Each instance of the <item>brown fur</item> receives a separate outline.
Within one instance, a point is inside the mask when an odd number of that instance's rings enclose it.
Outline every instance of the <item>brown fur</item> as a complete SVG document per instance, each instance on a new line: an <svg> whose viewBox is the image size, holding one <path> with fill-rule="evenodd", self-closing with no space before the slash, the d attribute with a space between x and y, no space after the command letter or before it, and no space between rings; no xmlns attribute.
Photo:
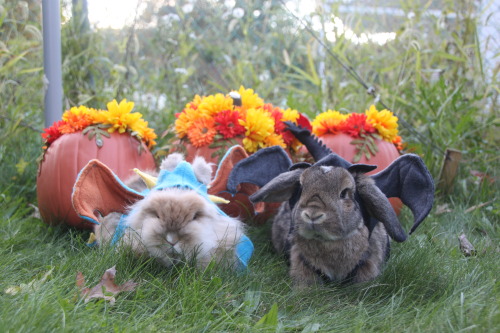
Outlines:
<svg viewBox="0 0 500 333"><path fill-rule="evenodd" d="M361 282L373 279L380 274L385 259L388 239L384 226L379 222L370 235L368 230L363 221L360 209L354 198L357 184L367 187L374 186L368 177L359 175L354 178L347 170L340 168L315 166L307 169L300 176L302 191L300 198L291 212L289 202L284 203L274 221L272 238L274 246L280 252L286 250L286 244L290 245L290 274L295 284L300 285L309 285L315 283L321 283L322 279L319 273L330 280L340 282L345 280L359 263L363 261L352 278L352 282ZM293 221L293 232L288 231Z"/></svg>

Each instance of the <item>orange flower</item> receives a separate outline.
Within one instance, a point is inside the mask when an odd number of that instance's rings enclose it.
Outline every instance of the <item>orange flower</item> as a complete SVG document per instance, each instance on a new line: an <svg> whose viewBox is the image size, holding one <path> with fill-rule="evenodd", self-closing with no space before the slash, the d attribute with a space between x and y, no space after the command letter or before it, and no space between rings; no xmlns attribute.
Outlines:
<svg viewBox="0 0 500 333"><path fill-rule="evenodd" d="M200 118L200 113L195 109L189 108L185 108L181 113L177 114L177 118L175 122L175 129L178 137L180 138L184 138L188 133L190 128L194 122L195 121Z"/></svg>
<svg viewBox="0 0 500 333"><path fill-rule="evenodd" d="M93 116L96 111L92 109L89 109L84 106L77 107L73 107L69 110L65 112L62 117L64 123L59 127L60 132L63 134L73 133L82 130L93 123L94 119Z"/></svg>
<svg viewBox="0 0 500 333"><path fill-rule="evenodd" d="M201 117L194 121L188 131L187 135L190 142L196 147L201 147L212 143L213 139L217 132L215 128L215 122L213 118Z"/></svg>
<svg viewBox="0 0 500 333"><path fill-rule="evenodd" d="M393 140L392 142L400 152L401 151L404 149L404 144L402 140L401 136L396 136Z"/></svg>
<svg viewBox="0 0 500 333"><path fill-rule="evenodd" d="M274 133L265 138L264 142L266 147L277 146L279 146L283 148L286 148L286 145L281 135Z"/></svg>

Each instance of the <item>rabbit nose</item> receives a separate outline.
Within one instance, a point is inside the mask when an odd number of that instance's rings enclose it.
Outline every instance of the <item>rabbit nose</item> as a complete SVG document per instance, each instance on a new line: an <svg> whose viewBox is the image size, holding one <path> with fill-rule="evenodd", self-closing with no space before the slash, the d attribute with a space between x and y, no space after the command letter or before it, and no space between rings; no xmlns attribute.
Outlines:
<svg viewBox="0 0 500 333"><path fill-rule="evenodd" d="M166 234L166 241L172 246L173 246L179 241L178 236L174 233L169 232L169 233Z"/></svg>
<svg viewBox="0 0 500 333"><path fill-rule="evenodd" d="M325 214L321 212L317 213L308 211L309 210L303 210L301 214L302 219L306 222L311 223L317 224L322 223L325 219Z"/></svg>

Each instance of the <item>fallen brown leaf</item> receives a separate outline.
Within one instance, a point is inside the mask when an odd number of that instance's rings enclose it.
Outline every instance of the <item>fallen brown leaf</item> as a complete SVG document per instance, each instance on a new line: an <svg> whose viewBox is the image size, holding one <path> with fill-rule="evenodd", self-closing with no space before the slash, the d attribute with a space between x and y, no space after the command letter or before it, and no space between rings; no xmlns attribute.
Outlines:
<svg viewBox="0 0 500 333"><path fill-rule="evenodd" d="M446 213L452 212L453 211L449 208L449 204L445 203L446 204L438 205L436 208L435 214L438 215L440 215Z"/></svg>
<svg viewBox="0 0 500 333"><path fill-rule="evenodd" d="M11 286L9 287L4 291L6 294L15 295L19 293L26 293L33 292L37 291L42 288L43 284L45 283L52 273L54 269L53 266L50 270L45 273L42 277L38 279L34 279L30 282L26 284L23 283L17 286Z"/></svg>
<svg viewBox="0 0 500 333"><path fill-rule="evenodd" d="M471 170L470 173L472 176L476 177L482 182L486 180L487 181L491 184L495 183L496 179L494 177L482 172L475 170Z"/></svg>
<svg viewBox="0 0 500 333"><path fill-rule="evenodd" d="M92 288L85 287L85 279L82 273L78 271L76 278L76 286L80 289L81 295L85 299L85 303L89 302L92 299L97 299L101 298L110 302L112 306L115 302L114 296L123 291L133 291L138 284L132 281L133 280L128 281L121 285L116 285L114 281L115 281L116 269L114 265L113 267L105 271L99 283Z"/></svg>
<svg viewBox="0 0 500 333"><path fill-rule="evenodd" d="M471 256L476 255L476 251L474 247L467 238L465 234L463 233L457 238L459 238L460 248L462 252L465 256Z"/></svg>

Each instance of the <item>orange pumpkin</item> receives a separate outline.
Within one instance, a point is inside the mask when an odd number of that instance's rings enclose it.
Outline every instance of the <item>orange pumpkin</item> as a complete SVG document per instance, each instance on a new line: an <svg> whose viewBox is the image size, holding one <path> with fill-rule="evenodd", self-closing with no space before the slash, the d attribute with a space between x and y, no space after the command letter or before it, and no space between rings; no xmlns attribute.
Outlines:
<svg viewBox="0 0 500 333"><path fill-rule="evenodd" d="M393 144L384 140L376 139L375 141L379 151L368 159L363 154L357 163L369 164L378 166L378 168L368 173L369 174L378 173L384 169L400 156L399 152ZM350 162L354 163L353 159L357 152L356 146L350 143L354 140L351 136L341 133L339 134L326 134L320 137L321 141L334 152ZM397 215L399 215L402 205L403 205L399 198L389 198L389 200Z"/></svg>
<svg viewBox="0 0 500 333"><path fill-rule="evenodd" d="M44 222L51 225L63 223L81 229L92 229L93 224L84 220L77 216L72 206L71 195L78 173L91 159L97 159L111 168L120 179L125 179L133 174L133 168L138 168L142 170L152 170L156 168L154 157L144 144L128 134L112 133L110 138L102 137L103 142L102 146L98 147L95 140L89 138L80 132L66 134L54 141L48 148L39 167L37 179L37 194L40 213ZM142 150L139 154L139 144L143 145Z"/></svg>

